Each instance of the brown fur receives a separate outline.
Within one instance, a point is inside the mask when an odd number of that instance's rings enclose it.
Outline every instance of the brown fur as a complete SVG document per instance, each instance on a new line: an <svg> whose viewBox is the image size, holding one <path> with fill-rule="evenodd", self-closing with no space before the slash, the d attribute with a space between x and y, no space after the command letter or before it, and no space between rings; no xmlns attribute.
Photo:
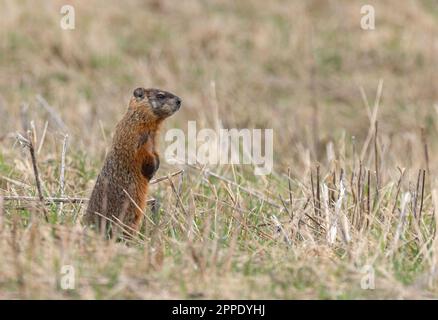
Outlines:
<svg viewBox="0 0 438 320"><path fill-rule="evenodd" d="M171 115L179 109L181 101L177 96L162 90L138 88L134 92L133 96L130 101L128 109L121 121L117 124L111 148L107 156L92 193L85 216L85 223L101 230L106 230L110 237L113 233L108 219L115 221L119 219L130 228L123 227L130 233L134 233L140 229L147 196L149 182L159 167L159 156L156 150L156 139L160 126L164 119Z"/></svg>

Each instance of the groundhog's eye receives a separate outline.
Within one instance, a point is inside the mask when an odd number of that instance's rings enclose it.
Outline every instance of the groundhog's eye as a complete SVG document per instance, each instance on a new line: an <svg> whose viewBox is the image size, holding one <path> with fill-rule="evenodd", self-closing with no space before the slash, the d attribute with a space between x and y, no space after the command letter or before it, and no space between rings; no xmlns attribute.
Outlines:
<svg viewBox="0 0 438 320"><path fill-rule="evenodd" d="M156 98L157 96L157 99L161 100L165 99L165 95L162 93L157 93Z"/></svg>

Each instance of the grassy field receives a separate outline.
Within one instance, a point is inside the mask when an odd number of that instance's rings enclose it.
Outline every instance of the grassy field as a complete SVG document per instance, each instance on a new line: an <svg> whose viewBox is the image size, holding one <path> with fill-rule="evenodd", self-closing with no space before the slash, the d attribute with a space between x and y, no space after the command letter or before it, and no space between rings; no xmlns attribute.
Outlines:
<svg viewBox="0 0 438 320"><path fill-rule="evenodd" d="M438 247L437 230L438 182L438 1L356 1L218 1L109 1L75 2L75 30L60 29L62 1L0 1L0 298L100 299L223 298L303 299L436 298L438 294ZM272 128L274 132L274 171L268 176L255 176L249 165L218 165L203 168L162 163L156 178L184 169L184 173L152 185L149 196L159 202L158 210L147 209L142 235L128 243L105 240L81 226L84 203L59 203L49 200L56 197L88 198L103 161L116 123L123 114L133 90L138 86L156 87L171 91L184 99L182 109L165 123L163 134L172 127L187 130L187 121L196 121L199 128ZM45 203L22 199L38 195L29 148L16 134L26 137L30 130ZM360 7L366 3L375 6L376 30L362 30ZM63 289L64 266L74 267L74 289ZM167 142L161 141L160 149L163 153Z"/></svg>

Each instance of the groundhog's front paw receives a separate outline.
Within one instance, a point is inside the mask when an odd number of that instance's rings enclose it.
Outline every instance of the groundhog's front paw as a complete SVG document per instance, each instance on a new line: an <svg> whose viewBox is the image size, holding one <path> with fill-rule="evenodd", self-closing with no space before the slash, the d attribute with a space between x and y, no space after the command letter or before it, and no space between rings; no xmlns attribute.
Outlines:
<svg viewBox="0 0 438 320"><path fill-rule="evenodd" d="M155 174L159 167L160 161L159 162L159 157L155 157L144 161L142 165L142 170L141 170L143 175L147 180L151 180Z"/></svg>

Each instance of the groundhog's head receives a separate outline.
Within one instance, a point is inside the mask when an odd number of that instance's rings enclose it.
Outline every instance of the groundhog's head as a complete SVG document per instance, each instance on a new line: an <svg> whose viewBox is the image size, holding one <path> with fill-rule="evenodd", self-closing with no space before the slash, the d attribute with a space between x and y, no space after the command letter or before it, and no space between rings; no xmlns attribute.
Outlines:
<svg viewBox="0 0 438 320"><path fill-rule="evenodd" d="M181 105L181 99L175 95L171 93L158 89L151 88L147 89L141 87L134 90L133 95L130 102L130 107L135 109L145 111L148 115L157 119L163 119L169 117L179 109Z"/></svg>

